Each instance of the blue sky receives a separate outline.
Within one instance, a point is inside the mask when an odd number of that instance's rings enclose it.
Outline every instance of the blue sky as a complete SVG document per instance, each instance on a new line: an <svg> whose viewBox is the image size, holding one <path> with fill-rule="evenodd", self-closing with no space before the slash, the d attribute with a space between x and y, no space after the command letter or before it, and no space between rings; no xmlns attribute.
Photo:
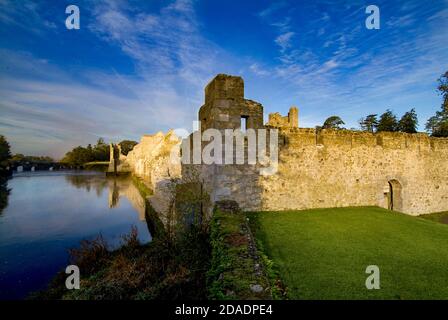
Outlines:
<svg viewBox="0 0 448 320"><path fill-rule="evenodd" d="M418 111L421 131L425 122L440 107L441 98L436 91L437 78L448 69L448 0L418 1L328 1L323 0L297 1L186 0L108 1L28 1L0 0L0 134L7 136L15 152L36 155L50 155L58 158L74 146L94 143L100 136L111 142L129 139L139 140L141 135L176 128L191 129L203 100L203 88L216 73L240 75L245 79L246 97L263 103L266 122L268 113L278 111L285 115L292 104L298 106L300 127L315 127L332 115L340 115L348 128L357 127L358 119L370 113L381 113L390 107L400 116L413 107ZM65 7L73 3L80 8L81 30L67 30L65 26ZM369 30L365 27L366 7L372 3L380 8L381 30Z"/></svg>

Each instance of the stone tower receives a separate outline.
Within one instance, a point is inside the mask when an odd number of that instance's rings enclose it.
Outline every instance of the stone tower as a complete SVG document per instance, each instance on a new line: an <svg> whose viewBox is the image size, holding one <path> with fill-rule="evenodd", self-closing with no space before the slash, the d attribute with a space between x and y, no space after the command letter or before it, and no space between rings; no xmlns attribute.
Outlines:
<svg viewBox="0 0 448 320"><path fill-rule="evenodd" d="M234 129L241 128L243 123L246 127L245 129L251 128L256 129L263 127L263 108L261 104L250 100L244 99L244 82L241 77L222 74L218 74L205 88L205 104L199 109L199 118L202 130L210 128L219 129Z"/></svg>
<svg viewBox="0 0 448 320"><path fill-rule="evenodd" d="M201 124L201 132L197 131L193 133L183 142L192 149L188 156L194 163L194 155L198 148L194 142L197 135L208 129L216 129L222 132L223 143L225 139L224 130L229 129L246 131L244 129L264 129L263 120L263 106L259 103L244 98L244 83L242 77L222 74L218 74L205 88L205 104L200 108L198 117ZM208 164L201 162L201 164L182 164L182 177L198 179L202 182L201 190L209 196L211 203L223 200L233 200L238 202L240 206L246 210L255 210L261 206L260 197L261 191L258 185L259 170L256 164L247 164L247 153L248 139L242 139L244 164L234 162L230 164L225 162ZM233 142L233 148L231 157L235 160L238 153L236 138ZM202 141L200 148L204 150L210 142ZM211 206L206 210L211 216ZM221 150L225 152L225 147Z"/></svg>
<svg viewBox="0 0 448 320"><path fill-rule="evenodd" d="M289 109L288 116L288 122L290 127L298 127L298 108L294 106L293 106Z"/></svg>
<svg viewBox="0 0 448 320"><path fill-rule="evenodd" d="M289 110L288 114L287 116L283 116L279 113L278 112L272 113L269 114L269 117L267 125L271 127L284 128L290 127L291 128L297 128L298 126L298 108L294 106L292 106Z"/></svg>

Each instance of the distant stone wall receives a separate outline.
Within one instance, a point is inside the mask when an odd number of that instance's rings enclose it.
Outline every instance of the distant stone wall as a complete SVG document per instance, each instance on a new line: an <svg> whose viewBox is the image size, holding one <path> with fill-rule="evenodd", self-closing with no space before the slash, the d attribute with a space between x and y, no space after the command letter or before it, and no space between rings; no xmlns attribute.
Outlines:
<svg viewBox="0 0 448 320"><path fill-rule="evenodd" d="M116 174L129 173L131 170L126 160L126 156L122 154L121 145L117 144L110 143L110 158L108 167L107 172L109 174Z"/></svg>
<svg viewBox="0 0 448 320"><path fill-rule="evenodd" d="M122 155L119 147L115 146L111 152L111 158L109 168L110 173L117 164L117 173L129 172L141 179L146 186L152 190L153 194L149 199L151 205L157 212L161 220L165 226L169 226L172 216L172 208L175 198L174 190L176 184L181 176L180 149L180 138L175 135L173 131L169 131L166 135L161 132L153 135L146 135L142 137L140 143L134 146L133 150L129 152L127 156Z"/></svg>
<svg viewBox="0 0 448 320"><path fill-rule="evenodd" d="M140 143L135 146L132 151L130 151L125 159L133 174L141 178L154 190L160 181L180 178L181 170L180 158L171 158L172 154L179 155L180 149L180 140L171 130L165 135L161 132L154 135L146 135L142 137Z"/></svg>
<svg viewBox="0 0 448 320"><path fill-rule="evenodd" d="M291 107L289 111L287 116L281 116L281 114L277 112L269 114L269 119L267 125L267 126L274 127L286 127L297 128L298 126L298 108L296 107Z"/></svg>

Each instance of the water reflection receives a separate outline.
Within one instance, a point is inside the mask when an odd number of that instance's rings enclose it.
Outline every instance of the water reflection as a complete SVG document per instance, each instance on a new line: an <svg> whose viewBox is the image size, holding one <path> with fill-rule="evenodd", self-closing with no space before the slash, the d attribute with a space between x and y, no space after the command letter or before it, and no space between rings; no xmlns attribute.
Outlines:
<svg viewBox="0 0 448 320"><path fill-rule="evenodd" d="M145 211L146 205L145 200L140 193L138 189L130 178L124 177L110 177L104 178L103 176L95 175L68 175L64 178L77 188L83 188L90 192L90 191L94 190L97 196L101 197L105 189L108 188L108 204L109 208L118 208L120 205L120 198L124 197L130 202L133 207L138 213L140 221L145 221Z"/></svg>
<svg viewBox="0 0 448 320"><path fill-rule="evenodd" d="M146 201L141 195L138 189L130 179L128 179L125 181L117 181L115 178L110 185L109 183L109 207L112 208L119 206L120 196L126 197L131 204L139 214L140 221L144 221L146 217L145 213L146 211Z"/></svg>
<svg viewBox="0 0 448 320"><path fill-rule="evenodd" d="M4 208L0 218L0 299L24 298L29 292L43 288L56 273L67 265L69 248L77 247L82 239L93 239L100 233L113 248L120 244L122 235L128 233L133 225L137 228L140 242L146 243L152 240L145 217L145 202L130 179L108 179L103 174L80 172L37 172L20 173L2 184L0 208Z"/></svg>
<svg viewBox="0 0 448 320"><path fill-rule="evenodd" d="M107 185L107 179L105 179L103 175L95 174L88 174L82 173L84 174L69 175L65 175L66 182L67 181L78 189L84 189L88 191L94 190L97 196L101 197L104 190Z"/></svg>

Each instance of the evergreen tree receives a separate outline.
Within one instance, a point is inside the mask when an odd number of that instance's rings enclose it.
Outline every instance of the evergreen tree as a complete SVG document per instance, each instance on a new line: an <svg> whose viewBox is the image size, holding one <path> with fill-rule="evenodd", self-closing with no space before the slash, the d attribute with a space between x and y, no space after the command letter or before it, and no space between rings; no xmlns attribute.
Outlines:
<svg viewBox="0 0 448 320"><path fill-rule="evenodd" d="M366 117L367 118L362 118L359 122L360 126L363 131L367 131L373 133L376 131L378 125L377 114L371 114Z"/></svg>
<svg viewBox="0 0 448 320"><path fill-rule="evenodd" d="M448 70L439 80L438 90L442 96L443 100L441 110L436 112L436 115L429 118L426 124L426 129L432 136L439 137L448 137Z"/></svg>
<svg viewBox="0 0 448 320"><path fill-rule="evenodd" d="M442 96L443 100L442 105L442 112L448 113L448 72L447 70L438 80L439 84L437 89Z"/></svg>
<svg viewBox="0 0 448 320"><path fill-rule="evenodd" d="M414 108L407 112L405 113L400 120L398 124L398 127L399 131L409 133L415 133L417 132L418 120L417 115Z"/></svg>
<svg viewBox="0 0 448 320"><path fill-rule="evenodd" d="M380 120L379 120L377 128L377 132L381 132L384 131L389 132L393 132L397 131L398 127L398 123L397 118L394 113L390 110L388 109L387 111L380 116Z"/></svg>

